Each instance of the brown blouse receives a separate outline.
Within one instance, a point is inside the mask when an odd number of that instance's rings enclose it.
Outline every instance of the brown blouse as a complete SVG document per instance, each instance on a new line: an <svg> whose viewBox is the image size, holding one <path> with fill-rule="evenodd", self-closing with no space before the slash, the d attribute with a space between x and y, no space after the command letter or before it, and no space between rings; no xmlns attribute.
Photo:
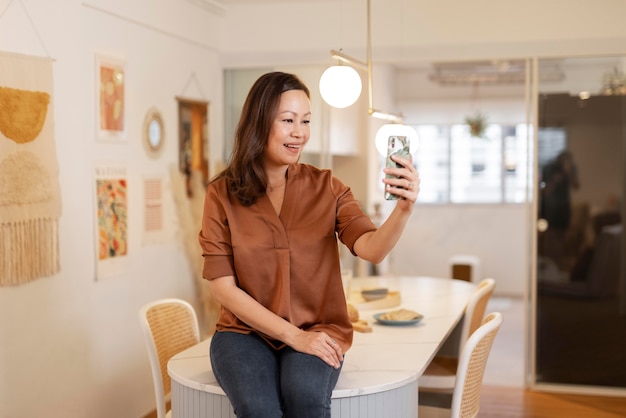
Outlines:
<svg viewBox="0 0 626 418"><path fill-rule="evenodd" d="M353 252L354 243L362 234L377 229L368 216L364 214L349 188L331 174L331 170L322 170L303 163L289 166L283 204L278 217L267 194L247 208L227 192L225 179L220 179L209 184L205 198L203 219L199 239L204 259L203 278L210 280L226 276L234 276L239 286L268 309L302 329L324 331L339 342L345 353L352 344L353 330L348 318L345 298L342 287L337 237ZM248 333L255 331L222 306L216 327L217 331L230 331ZM285 345L281 342L262 336L277 349Z"/></svg>

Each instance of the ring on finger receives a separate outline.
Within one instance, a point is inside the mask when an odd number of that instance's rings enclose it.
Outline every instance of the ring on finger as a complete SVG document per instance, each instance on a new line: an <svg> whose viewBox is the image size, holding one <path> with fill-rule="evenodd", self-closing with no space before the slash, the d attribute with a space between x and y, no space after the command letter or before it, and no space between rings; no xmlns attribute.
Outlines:
<svg viewBox="0 0 626 418"><path fill-rule="evenodd" d="M413 187L414 183L410 181L408 181L408 190L413 190Z"/></svg>

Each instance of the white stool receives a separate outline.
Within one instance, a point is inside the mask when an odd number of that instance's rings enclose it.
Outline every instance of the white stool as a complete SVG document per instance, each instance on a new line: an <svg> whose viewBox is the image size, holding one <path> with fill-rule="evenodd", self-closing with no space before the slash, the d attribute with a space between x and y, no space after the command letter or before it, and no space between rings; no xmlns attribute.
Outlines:
<svg viewBox="0 0 626 418"><path fill-rule="evenodd" d="M462 254L452 256L448 260L449 270L452 278L477 283L481 280L480 264L480 260L477 256Z"/></svg>

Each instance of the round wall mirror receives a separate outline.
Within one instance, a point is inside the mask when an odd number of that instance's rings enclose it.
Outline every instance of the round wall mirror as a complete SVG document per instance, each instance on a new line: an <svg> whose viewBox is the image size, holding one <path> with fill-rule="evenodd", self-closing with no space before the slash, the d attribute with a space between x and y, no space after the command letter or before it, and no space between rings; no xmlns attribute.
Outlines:
<svg viewBox="0 0 626 418"><path fill-rule="evenodd" d="M162 114L155 108L150 108L147 113L144 121L143 138L144 147L149 156L155 158L159 156L163 148L164 136L164 128Z"/></svg>

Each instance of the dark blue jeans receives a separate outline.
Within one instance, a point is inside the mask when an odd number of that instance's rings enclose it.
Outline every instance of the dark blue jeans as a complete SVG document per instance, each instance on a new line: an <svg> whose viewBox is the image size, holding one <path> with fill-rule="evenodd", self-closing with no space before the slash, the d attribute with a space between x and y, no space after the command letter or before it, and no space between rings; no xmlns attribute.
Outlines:
<svg viewBox="0 0 626 418"><path fill-rule="evenodd" d="M287 347L276 350L256 334L243 334L232 332L216 332L212 339L210 349L211 366L218 382L228 396L237 417L242 418L256 417L261 418L330 418L331 393L337 382L341 368L336 370L317 357L299 352Z"/></svg>

